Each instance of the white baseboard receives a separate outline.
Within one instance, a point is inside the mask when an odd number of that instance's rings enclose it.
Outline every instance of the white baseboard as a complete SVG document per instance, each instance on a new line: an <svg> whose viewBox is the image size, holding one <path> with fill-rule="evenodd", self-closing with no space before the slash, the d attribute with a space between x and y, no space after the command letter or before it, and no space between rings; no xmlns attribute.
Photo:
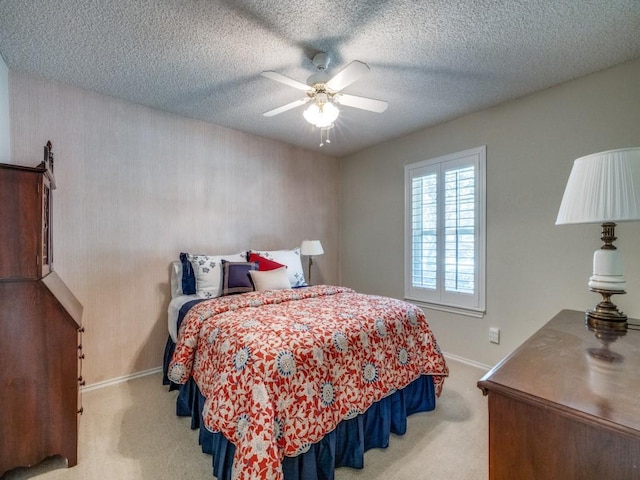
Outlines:
<svg viewBox="0 0 640 480"><path fill-rule="evenodd" d="M162 372L162 367L159 367L123 376L100 382L94 383L80 388L83 393L111 386L132 380L138 378Z"/></svg>
<svg viewBox="0 0 640 480"><path fill-rule="evenodd" d="M491 369L492 367L463 357L445 352L442 354L447 358L458 361L465 364L481 369L487 371Z"/></svg>

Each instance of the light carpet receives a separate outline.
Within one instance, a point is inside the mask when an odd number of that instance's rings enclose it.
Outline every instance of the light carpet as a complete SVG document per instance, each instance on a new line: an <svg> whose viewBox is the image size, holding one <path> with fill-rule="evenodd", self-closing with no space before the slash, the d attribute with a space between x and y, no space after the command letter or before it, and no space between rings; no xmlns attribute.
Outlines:
<svg viewBox="0 0 640 480"><path fill-rule="evenodd" d="M30 468L19 468L6 473L0 480L82 480L93 479L116 480L174 480L178 479L213 480L210 456L202 453L198 445L198 432L190 430L190 419L175 416L175 392L168 392L166 386L162 386L160 374L155 374L89 392L83 395L84 414L80 418L78 465L68 469L63 459L54 457ZM359 470L344 467L336 470L336 480L366 479L371 480L479 480L488 478L488 424L487 401L475 384L485 371L448 358L450 376L445 382L443 392L434 411L409 416L407 433L402 436L392 435L388 449L374 449L365 453L365 469Z"/></svg>

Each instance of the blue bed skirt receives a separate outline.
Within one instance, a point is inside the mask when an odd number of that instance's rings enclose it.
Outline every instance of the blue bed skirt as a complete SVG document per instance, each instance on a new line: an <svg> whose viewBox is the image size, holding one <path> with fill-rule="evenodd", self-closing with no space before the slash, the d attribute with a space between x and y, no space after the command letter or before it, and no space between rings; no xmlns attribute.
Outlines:
<svg viewBox="0 0 640 480"><path fill-rule="evenodd" d="M421 376L403 389L395 392L372 405L366 412L352 419L343 421L332 431L316 444L311 445L309 451L296 457L285 457L282 465L285 480L333 480L335 468L345 466L361 469L364 465L364 452L372 448L384 448L388 446L391 433L401 435L406 432L408 416L414 413L429 411L435 408L435 392L432 376ZM165 352L165 375L162 383L170 384L170 390L179 389L176 412L180 416L191 416L191 429L199 429L199 442L203 452L212 455L213 475L220 480L230 480L235 446L219 433L212 433L205 428L201 420L201 412L205 400L192 378L186 385L177 385L170 382L166 376L167 359L173 353L168 342Z"/></svg>

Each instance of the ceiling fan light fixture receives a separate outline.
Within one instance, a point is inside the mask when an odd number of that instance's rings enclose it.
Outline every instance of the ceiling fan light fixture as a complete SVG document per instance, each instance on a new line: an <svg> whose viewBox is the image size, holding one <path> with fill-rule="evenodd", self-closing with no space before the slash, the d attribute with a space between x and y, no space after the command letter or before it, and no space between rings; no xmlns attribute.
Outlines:
<svg viewBox="0 0 640 480"><path fill-rule="evenodd" d="M325 52L318 52L313 58L313 62L316 67L316 73L310 76L305 84L274 71L263 71L261 75L272 80L305 92L306 97L263 113L267 118L306 104L310 104L302 114L307 122L320 129L320 146L331 143L329 136L331 130L340 113L339 105L379 113L383 113L387 108L387 102L343 93L342 90L369 72L370 69L366 63L357 60L353 61L336 74L331 77L325 72L330 58Z"/></svg>
<svg viewBox="0 0 640 480"><path fill-rule="evenodd" d="M340 114L338 107L330 101L325 103L314 103L307 108L303 113L305 120L311 124L319 128L326 128L331 127Z"/></svg>

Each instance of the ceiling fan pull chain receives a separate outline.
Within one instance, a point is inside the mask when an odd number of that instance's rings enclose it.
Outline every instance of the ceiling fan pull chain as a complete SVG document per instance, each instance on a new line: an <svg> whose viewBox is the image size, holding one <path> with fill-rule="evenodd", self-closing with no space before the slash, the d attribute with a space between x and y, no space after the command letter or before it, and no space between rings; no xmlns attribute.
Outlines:
<svg viewBox="0 0 640 480"><path fill-rule="evenodd" d="M324 144L323 139L323 130L324 129L320 128L321 137L321 141L319 146L322 147L323 147Z"/></svg>

